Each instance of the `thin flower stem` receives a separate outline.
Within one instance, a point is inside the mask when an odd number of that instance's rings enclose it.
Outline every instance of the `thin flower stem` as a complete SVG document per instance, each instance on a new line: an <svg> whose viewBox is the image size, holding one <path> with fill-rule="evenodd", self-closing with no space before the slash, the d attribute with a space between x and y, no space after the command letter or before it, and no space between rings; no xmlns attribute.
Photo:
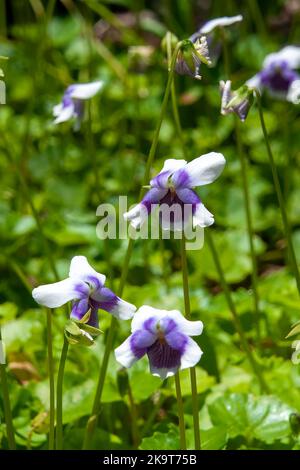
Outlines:
<svg viewBox="0 0 300 470"><path fill-rule="evenodd" d="M248 4L250 12L251 15L256 26L257 30L262 37L265 38L267 37L266 27L264 21L264 19L260 10L257 0L248 0Z"/></svg>
<svg viewBox="0 0 300 470"><path fill-rule="evenodd" d="M31 197L29 188L27 183L17 162L15 162L13 157L11 153L7 151L6 153L8 160L14 167L21 186L23 191L23 194L31 210L32 215L36 223L36 224L40 238L44 246L45 253L48 260L49 266L51 270L56 281L60 280L59 279L58 274L55 264L48 241L46 237L40 220L39 215L35 207Z"/></svg>
<svg viewBox="0 0 300 470"><path fill-rule="evenodd" d="M65 365L67 356L68 348L69 344L66 338L64 336L64 340L61 355L57 379L57 386L56 405L57 409L56 414L56 450L63 450L63 424L62 420L63 416L62 402L63 398L63 381Z"/></svg>
<svg viewBox="0 0 300 470"><path fill-rule="evenodd" d="M196 373L195 367L190 368L190 369L190 375L192 398L192 408L193 416L194 432L194 436L195 450L201 450L200 429L198 400L197 388ZM185 311L185 315L189 320L191 316L190 309L189 285L188 276L188 271L186 249L185 237L183 231L181 241L181 252L182 272L183 288Z"/></svg>
<svg viewBox="0 0 300 470"><path fill-rule="evenodd" d="M46 308L47 316L47 339L48 361L49 387L50 396L49 397L49 436L48 449L53 451L54 447L54 439L55 417L55 395L54 372L53 350L52 343L52 313L51 309Z"/></svg>
<svg viewBox="0 0 300 470"><path fill-rule="evenodd" d="M258 90L255 90L256 102L257 102L261 126L272 172L273 179L276 192L281 213L285 236L287 241L288 248L291 266L296 282L299 294L300 294L300 275L296 257L295 252L293 245L291 231L288 216L286 211L283 193L281 187L278 173L273 155L271 148L267 131L264 118L260 94Z"/></svg>
<svg viewBox="0 0 300 470"><path fill-rule="evenodd" d="M116 319L113 317L109 328L106 343L104 354L100 371L91 415L87 423L83 445L83 449L87 449L92 439L97 423L97 418L100 410L102 394L111 351L113 346L113 342L117 323ZM181 42L179 42L174 51L172 58L171 67L167 83L159 117L150 149L146 165L145 172L139 197L140 200L144 193L144 186L148 183L151 169L157 148L160 130L166 111L172 83L174 75L174 70L178 53L181 46ZM130 238L128 244L127 250L124 262L119 286L117 294L118 296L122 296L123 291L126 281L134 243L134 239Z"/></svg>
<svg viewBox="0 0 300 470"><path fill-rule="evenodd" d="M49 385L49 439L48 446L49 450L54 450L54 440L55 418L55 395L54 372L54 362L53 358L52 337L52 313L51 309L44 308L46 313L47 323L47 341L48 363ZM25 275L20 268L17 263L8 259L8 263L23 284L27 290L30 295L32 291L32 286L28 281Z"/></svg>
<svg viewBox="0 0 300 470"><path fill-rule="evenodd" d="M252 272L251 272L255 318L255 326L258 340L259 342L261 337L260 328L259 298L258 291L258 284L257 263L254 245L254 235L250 202L249 191L249 185L247 173L247 162L242 144L240 124L236 116L235 122L236 140L239 159L240 159L243 188L247 227L249 242L250 251L252 263Z"/></svg>
<svg viewBox="0 0 300 470"><path fill-rule="evenodd" d="M262 391L268 393L268 388L263 376L259 365L255 359L253 355L247 339L245 335L234 303L231 295L230 290L226 281L222 266L214 243L213 238L208 229L206 232L206 238L217 270L222 288L229 308L232 315L234 324L237 332L240 338L241 343L245 353L252 368L258 380Z"/></svg>
<svg viewBox="0 0 300 470"><path fill-rule="evenodd" d="M186 446L185 425L184 416L183 403L181 389L180 379L179 372L177 372L174 377L175 379L175 383L177 402L178 413L179 423L180 446L180 450L186 450Z"/></svg>
<svg viewBox="0 0 300 470"><path fill-rule="evenodd" d="M14 428L12 419L12 415L10 401L7 376L6 369L6 365L4 361L4 348L2 338L1 325L0 328L0 380L1 384L3 401L4 411L4 415L6 426L7 438L8 442L8 446L10 450L15 450L16 446L14 432Z"/></svg>
<svg viewBox="0 0 300 470"><path fill-rule="evenodd" d="M222 42L222 43L224 63L224 68L225 78L228 79L230 78L230 57L228 43L228 36L226 31L224 27L221 28Z"/></svg>
<svg viewBox="0 0 300 470"><path fill-rule="evenodd" d="M132 438L135 450L136 449L137 449L139 445L140 441L139 431L137 421L137 408L134 399L131 386L130 385L129 380L128 382L128 394L129 404L131 415L131 424Z"/></svg>

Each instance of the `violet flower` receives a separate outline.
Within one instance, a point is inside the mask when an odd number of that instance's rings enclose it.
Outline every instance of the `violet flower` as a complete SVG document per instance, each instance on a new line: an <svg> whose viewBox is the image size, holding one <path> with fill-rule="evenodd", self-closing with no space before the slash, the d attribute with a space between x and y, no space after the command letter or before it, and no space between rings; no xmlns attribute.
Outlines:
<svg viewBox="0 0 300 470"><path fill-rule="evenodd" d="M186 209L191 209L193 226L207 227L214 223L214 217L206 208L197 194L192 188L205 185L212 183L221 173L225 164L225 159L223 155L219 153L211 152L207 154L197 158L188 163L184 160L170 159L165 161L164 165L160 173L150 181L150 189L145 195L141 202L128 212L124 214L124 218L130 221L132 226L136 229L140 227L147 219L152 210L159 206L161 215L160 222L163 230L183 231L184 226L190 221L186 216Z"/></svg>
<svg viewBox="0 0 300 470"><path fill-rule="evenodd" d="M130 319L136 310L135 306L123 300L116 295L108 288L104 286L106 278L104 275L97 272L90 266L85 256L74 256L70 266L69 277L61 281L50 284L39 286L33 290L32 295L35 301L40 304L49 308L56 308L61 306L72 300L73 302L70 318L79 321L84 321L89 325L98 329L98 310L103 309L119 319Z"/></svg>
<svg viewBox="0 0 300 470"><path fill-rule="evenodd" d="M300 92L300 76L297 72L296 69L300 68L300 47L294 46L287 46L278 52L269 54L265 57L261 71L246 82L246 85L250 88L256 88L261 92L267 90L269 94L275 98L289 101L295 104L299 104Z"/></svg>
<svg viewBox="0 0 300 470"><path fill-rule="evenodd" d="M56 124L67 121L73 118L79 120L83 117L84 105L84 100L90 99L97 94L103 85L102 81L93 82L84 84L74 84L69 86L66 90L63 96L61 103L53 107L53 114L55 118L54 123Z"/></svg>
<svg viewBox="0 0 300 470"><path fill-rule="evenodd" d="M201 349L191 336L196 336L201 334L203 329L203 325L201 321L188 321L179 311L175 310L169 311L156 309L149 306L142 306L135 314L132 321L131 330L132 334L115 350L115 356L118 362L124 367L129 368L138 360L147 354L149 360L150 370L153 375L158 376L163 379L174 375L177 371L195 366L200 360L202 353Z"/></svg>

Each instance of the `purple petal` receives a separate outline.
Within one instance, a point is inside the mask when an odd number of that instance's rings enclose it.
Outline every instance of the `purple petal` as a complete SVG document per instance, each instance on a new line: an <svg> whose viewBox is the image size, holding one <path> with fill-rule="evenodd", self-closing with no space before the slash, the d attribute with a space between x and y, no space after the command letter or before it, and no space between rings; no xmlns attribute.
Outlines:
<svg viewBox="0 0 300 470"><path fill-rule="evenodd" d="M103 287L102 288L95 290L91 295L91 299L95 300L98 307L108 312L111 312L117 304L119 299L109 288Z"/></svg>
<svg viewBox="0 0 300 470"><path fill-rule="evenodd" d="M188 336L187 336L182 333L176 328L172 330L172 331L165 335L165 339L169 346L178 351L179 351L181 355L184 354L188 340Z"/></svg>
<svg viewBox="0 0 300 470"><path fill-rule="evenodd" d="M151 211L153 203L154 204L158 204L165 195L167 191L166 189L151 188L145 195L141 202L141 203L147 209L148 215Z"/></svg>
<svg viewBox="0 0 300 470"><path fill-rule="evenodd" d="M74 302L72 308L71 314L70 317L75 319L76 320L80 321L87 312L89 310L88 299L89 298L84 298L84 299L77 301Z"/></svg>
<svg viewBox="0 0 300 470"><path fill-rule="evenodd" d="M183 189L178 189L176 192L178 197L184 204L188 204L192 205L193 213L195 211L197 204L201 203L201 201L199 197L195 191L191 189L185 188Z"/></svg>
<svg viewBox="0 0 300 470"><path fill-rule="evenodd" d="M170 176L173 173L169 170L168 170L160 172L156 177L154 177L150 182L151 186L153 186L161 189L165 189L167 188L168 180Z"/></svg>
<svg viewBox="0 0 300 470"><path fill-rule="evenodd" d="M132 352L135 356L135 357L139 359L140 358L147 352L147 348L152 345L155 341L156 340L156 336L148 331L146 330L139 330L137 331L131 335L130 340L130 345Z"/></svg>
<svg viewBox="0 0 300 470"><path fill-rule="evenodd" d="M289 68L288 64L284 61L283 61L273 63L264 69L260 73L260 78L263 85L268 88L272 91L284 93L288 91L290 85L299 75L293 70Z"/></svg>
<svg viewBox="0 0 300 470"><path fill-rule="evenodd" d="M158 339L151 346L147 348L147 353L151 366L158 369L169 369L178 368L180 365L181 356L181 352L171 347L168 343L163 340L162 341Z"/></svg>
<svg viewBox="0 0 300 470"><path fill-rule="evenodd" d="M173 175L171 179L176 189L182 188L187 186L189 182L189 176L187 172L183 169L178 169Z"/></svg>

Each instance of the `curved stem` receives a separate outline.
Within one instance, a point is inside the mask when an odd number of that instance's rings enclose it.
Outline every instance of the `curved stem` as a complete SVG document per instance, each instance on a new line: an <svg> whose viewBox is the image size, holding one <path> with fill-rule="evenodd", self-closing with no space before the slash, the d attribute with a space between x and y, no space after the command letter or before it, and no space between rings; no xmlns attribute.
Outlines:
<svg viewBox="0 0 300 470"><path fill-rule="evenodd" d="M57 379L57 387L56 404L57 408L56 421L56 450L63 450L63 430L62 415L63 385L63 378L68 349L69 344L66 338L64 336L64 341L61 354Z"/></svg>
<svg viewBox="0 0 300 470"><path fill-rule="evenodd" d="M2 391L3 399L4 411L4 415L6 426L7 438L8 442L8 446L10 450L15 450L16 446L14 432L14 428L12 419L12 415L10 401L8 386L7 376L6 372L5 355L3 342L2 337L1 326L0 329L0 379Z"/></svg>
<svg viewBox="0 0 300 470"><path fill-rule="evenodd" d="M216 249L214 243L213 238L208 229L206 233L206 238L217 270L222 288L229 308L232 315L236 330L240 338L241 343L250 364L259 382L262 391L268 392L268 388L261 371L259 365L256 361L253 355L250 347L245 335L234 303L232 299L230 291L226 281L222 266Z"/></svg>
<svg viewBox="0 0 300 470"><path fill-rule="evenodd" d="M175 379L175 383L177 402L178 412L179 424L180 446L180 450L186 450L186 446L185 425L184 416L183 403L181 389L180 379L179 372L177 372L174 377Z"/></svg>
<svg viewBox="0 0 300 470"><path fill-rule="evenodd" d="M55 416L55 395L54 372L53 350L52 345L52 314L51 310L47 308L46 310L47 314L47 338L48 360L49 387L50 396L49 401L49 439L48 446L49 450L54 450L54 438Z"/></svg>
<svg viewBox="0 0 300 470"><path fill-rule="evenodd" d="M92 412L87 424L83 445L83 449L87 449L92 438L97 424L97 417L99 413L101 404L101 399L110 355L113 345L113 341L117 323L116 319L113 316L109 329L104 354L98 380L95 397L93 403ZM172 57L171 66L159 117L150 149L146 165L145 172L139 197L140 200L144 193L144 187L148 182L150 173L158 143L159 135L161 127L166 111L174 74L174 70L178 53L181 46L181 42L179 42L176 47ZM117 295L122 297L123 290L126 282L134 241L133 239L129 239L128 245Z"/></svg>
<svg viewBox="0 0 300 470"><path fill-rule="evenodd" d="M235 125L237 147L239 159L240 159L243 188L247 227L249 242L250 252L252 263L252 273L251 271L254 306L255 318L255 324L257 337L259 341L261 336L260 331L260 321L259 306L258 283L257 264L255 251L254 244L254 234L253 230L251 210L249 192L249 185L247 173L247 163L245 155L243 150L241 136L240 128L240 124L236 116L235 122L236 126Z"/></svg>
<svg viewBox="0 0 300 470"><path fill-rule="evenodd" d="M292 240L290 225L286 211L283 193L281 187L278 173L273 155L269 141L268 135L266 127L261 103L261 99L259 91L255 89L256 102L257 102L261 126L268 155L272 173L274 184L281 213L284 230L285 235L287 242L290 258L291 267L293 271L295 277L298 290L300 295L300 275Z"/></svg>
<svg viewBox="0 0 300 470"><path fill-rule="evenodd" d="M194 426L194 434L195 450L201 450L200 431L199 413L198 400L197 387L196 374L196 370L194 366L188 370L190 370L190 375L192 398L193 424ZM185 314L186 318L190 319L190 304L189 289L188 272L186 250L185 240L184 233L182 233L181 244L181 251L182 271L183 289L185 310Z"/></svg>

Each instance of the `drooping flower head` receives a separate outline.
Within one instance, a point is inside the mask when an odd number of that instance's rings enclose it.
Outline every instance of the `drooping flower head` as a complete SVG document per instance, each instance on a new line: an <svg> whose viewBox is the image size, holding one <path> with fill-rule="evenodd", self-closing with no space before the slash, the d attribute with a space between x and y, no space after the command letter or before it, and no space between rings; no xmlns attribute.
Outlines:
<svg viewBox="0 0 300 470"><path fill-rule="evenodd" d="M220 55L222 47L222 38L220 34L217 33L221 32L222 34L223 29L234 24L242 21L243 19L242 15L235 15L237 16L215 18L206 22L200 27L198 31L193 34L190 38L192 42L196 40L204 34L207 40L207 45L209 50L210 60L210 65L214 66L216 63Z"/></svg>
<svg viewBox="0 0 300 470"><path fill-rule="evenodd" d="M129 368L138 360L147 354L151 373L164 379L175 374L179 369L183 369L195 366L201 358L202 352L197 343L189 337L200 335L203 329L203 325L201 321L187 321L178 310L169 311L156 309L148 306L142 306L135 314L132 321L131 330L132 334L115 350L115 356L118 362L124 367Z"/></svg>
<svg viewBox="0 0 300 470"><path fill-rule="evenodd" d="M74 84L69 86L66 90L63 96L61 103L53 107L53 114L55 118L54 123L56 124L67 121L73 118L79 120L83 117L84 105L84 100L90 99L97 94L103 85L102 81L93 82L84 84Z"/></svg>
<svg viewBox="0 0 300 470"><path fill-rule="evenodd" d="M166 230L183 231L184 227L189 221L190 211L185 209L191 209L193 226L207 227L214 223L214 217L206 208L197 194L193 189L195 187L210 184L219 176L223 169L225 164L225 159L223 155L219 153L212 152L197 158L188 163L184 160L170 159L165 161L164 165L159 174L150 181L150 189L145 195L141 202L128 212L124 214L124 218L130 221L132 226L136 229L140 227L147 219L152 210L160 206L160 222L163 229ZM164 211L163 208L175 209L173 211Z"/></svg>
<svg viewBox="0 0 300 470"><path fill-rule="evenodd" d="M300 76L296 71L300 66L300 47L294 46L287 46L278 52L269 54L265 57L261 71L246 82L246 85L251 88L257 88L260 92L267 90L270 95L278 99L287 100L297 104L300 94Z"/></svg>
<svg viewBox="0 0 300 470"><path fill-rule="evenodd" d="M221 102L221 114L226 115L230 113L234 113L238 116L241 121L245 121L252 103L253 101L253 91L246 85L241 86L238 90L234 91L231 90L231 81L227 80L226 82L220 80Z"/></svg>
<svg viewBox="0 0 300 470"><path fill-rule="evenodd" d="M131 319L136 309L135 306L123 300L116 295L108 288L104 286L106 278L105 275L96 272L89 264L85 256L75 256L71 262L69 274L68 278L58 282L51 284L39 286L33 290L32 295L36 302L49 308L56 308L61 306L70 301L73 301L71 315L71 319L80 321L85 318L85 322L89 325L96 328L98 327L98 310L103 309L119 319Z"/></svg>
<svg viewBox="0 0 300 470"><path fill-rule="evenodd" d="M202 35L197 37L192 37L183 41L177 57L175 68L176 72L181 75L187 75L191 76L196 79L201 79L200 70L201 62L207 65L211 65L211 63L207 41L205 36Z"/></svg>

